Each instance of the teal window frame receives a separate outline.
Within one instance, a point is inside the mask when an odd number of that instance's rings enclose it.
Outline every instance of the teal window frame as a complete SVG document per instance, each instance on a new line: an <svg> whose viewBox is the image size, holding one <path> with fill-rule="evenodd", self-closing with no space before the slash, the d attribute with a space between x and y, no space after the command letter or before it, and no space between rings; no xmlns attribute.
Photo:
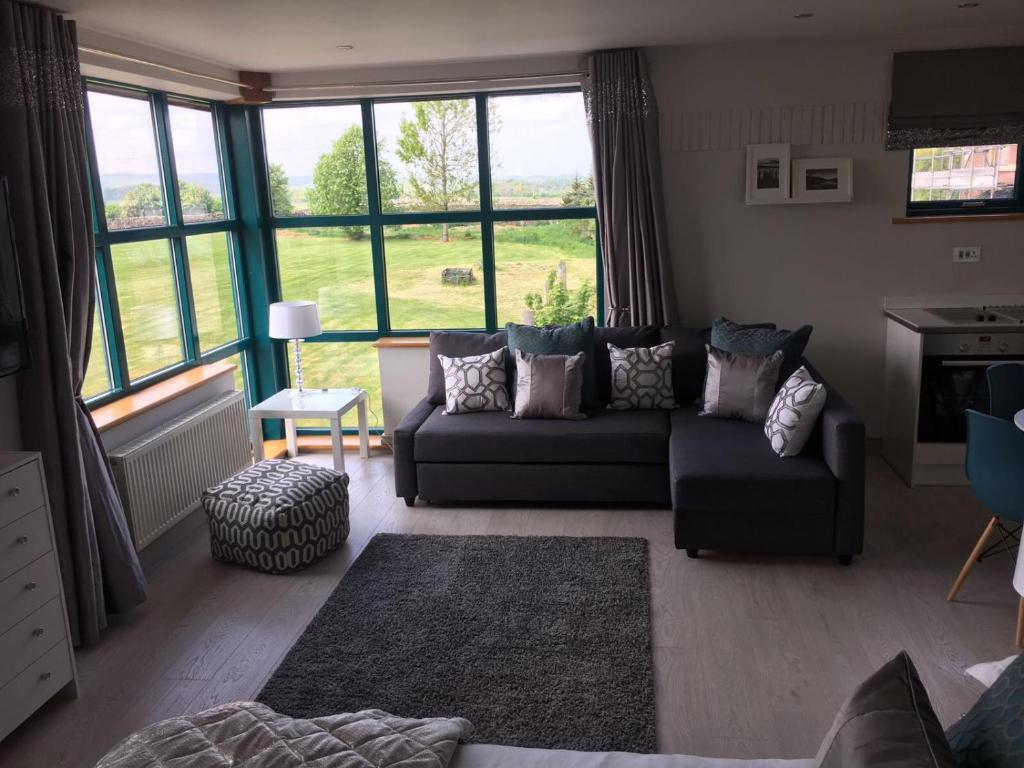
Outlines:
<svg viewBox="0 0 1024 768"><path fill-rule="evenodd" d="M87 399L89 407L98 407L195 367L239 354L247 398L254 373L252 324L241 247L237 199L225 125L225 107L220 103L92 78L82 78L83 89L130 96L146 100L150 106L167 220L164 226L110 230L107 225L88 98L85 99L85 127L90 169L90 185L97 268L97 292L106 350L94 350L93 354L106 354L110 390ZM175 284L175 297L181 330L183 360L134 380L130 379L117 295L111 248L116 245L147 241L164 241L170 244ZM210 111L212 115L225 217L216 221L184 223L170 125L169 106L176 103L187 103ZM233 341L205 352L201 350L189 269L187 238L191 236L223 232L227 240L239 336Z"/></svg>
<svg viewBox="0 0 1024 768"><path fill-rule="evenodd" d="M305 343L372 342L384 337L423 337L436 328L397 329L391 328L384 247L384 228L391 225L476 223L481 228L485 326L476 328L460 328L456 330L494 332L498 330L494 233L494 224L503 222L577 220L595 221L596 313L599 325L604 317L603 271L600 254L600 238L596 207L550 207L499 209L493 207L491 183L488 120L488 99L492 97L538 95L558 93L580 93L580 87L553 87L534 89L374 98L318 100L270 104L259 107L259 118L250 122L252 144L258 146L260 159L255 165L263 197L261 210L266 211L263 244L268 253L267 287L271 301L280 301L282 294L277 254L276 231L298 228L358 226L369 227L377 324L376 330L328 330ZM377 138L374 122L374 106L378 104L441 100L446 99L473 99L475 107L480 210L444 212L382 212L378 180ZM262 117L265 111L316 106L359 106L361 110L369 210L366 214L337 215L275 216L270 196L269 169ZM278 360L274 384L278 388L290 386L285 345L277 344ZM302 434L324 433L322 429L302 429Z"/></svg>

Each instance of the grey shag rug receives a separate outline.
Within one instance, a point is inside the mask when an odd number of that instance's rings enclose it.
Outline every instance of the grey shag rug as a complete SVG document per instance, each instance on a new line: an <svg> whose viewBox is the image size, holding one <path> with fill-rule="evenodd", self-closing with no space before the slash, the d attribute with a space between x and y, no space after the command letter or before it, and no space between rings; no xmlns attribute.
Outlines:
<svg viewBox="0 0 1024 768"><path fill-rule="evenodd" d="M382 535L375 535L256 698L281 713L304 718L376 707L403 717L462 716L474 724L473 742L532 747L602 751L655 752L656 746L647 541L633 538Z"/></svg>

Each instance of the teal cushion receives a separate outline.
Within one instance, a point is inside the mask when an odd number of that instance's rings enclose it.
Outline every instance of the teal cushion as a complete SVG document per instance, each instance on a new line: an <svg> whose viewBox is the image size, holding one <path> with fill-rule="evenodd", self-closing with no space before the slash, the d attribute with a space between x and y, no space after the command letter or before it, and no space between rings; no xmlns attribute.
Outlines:
<svg viewBox="0 0 1024 768"><path fill-rule="evenodd" d="M1012 663L964 716L945 731L957 768L1019 768L1024 765L1024 653Z"/></svg>
<svg viewBox="0 0 1024 768"><path fill-rule="evenodd" d="M710 343L712 347L729 352L750 355L770 355L777 351L783 351L783 361L779 374L779 381L785 381L800 367L803 353L813 329L811 325L804 325L793 331L772 328L745 326L722 317L715 320L712 326Z"/></svg>
<svg viewBox="0 0 1024 768"><path fill-rule="evenodd" d="M573 355L582 352L584 356L582 392L582 408L598 408L600 404L597 394L595 366L594 320L591 316L579 322L563 326L539 327L510 323L506 324L507 342L512 368L509 379L512 389L511 393L514 401L516 376L514 364L517 349L528 354L551 355Z"/></svg>

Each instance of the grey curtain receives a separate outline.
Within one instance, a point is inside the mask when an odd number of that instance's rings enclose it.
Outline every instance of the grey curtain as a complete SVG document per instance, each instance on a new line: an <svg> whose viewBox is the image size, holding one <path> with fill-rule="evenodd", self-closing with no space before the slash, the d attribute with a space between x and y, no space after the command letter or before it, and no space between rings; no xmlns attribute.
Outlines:
<svg viewBox="0 0 1024 768"><path fill-rule="evenodd" d="M19 374L19 404L24 448L42 452L46 476L74 644L97 643L109 614L123 612L146 600L146 586L104 451L81 394L92 334L95 259L90 210L82 90L74 25L49 10L9 0L0 0L0 175L8 177L30 339L31 367Z"/></svg>
<svg viewBox="0 0 1024 768"><path fill-rule="evenodd" d="M674 322L677 314L665 220L658 133L658 111L643 52L637 48L596 52L588 58L589 76L583 90L593 150L595 193L605 279L606 323L611 326L650 324L661 325Z"/></svg>

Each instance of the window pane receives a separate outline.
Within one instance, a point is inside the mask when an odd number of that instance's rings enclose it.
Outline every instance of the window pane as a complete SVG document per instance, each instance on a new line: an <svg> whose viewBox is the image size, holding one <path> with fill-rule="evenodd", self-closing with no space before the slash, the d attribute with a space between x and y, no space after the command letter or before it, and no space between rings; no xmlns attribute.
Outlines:
<svg viewBox="0 0 1024 768"><path fill-rule="evenodd" d="M447 99L442 100L376 104L373 108L377 141L379 183L382 211L435 211L474 210L479 208L479 179L475 102L470 99Z"/></svg>
<svg viewBox="0 0 1024 768"><path fill-rule="evenodd" d="M373 330L377 327L371 244L368 227L326 227L316 228L281 229L276 232L277 249L282 298L286 300L312 300L317 302L322 327L326 330Z"/></svg>
<svg viewBox="0 0 1024 768"><path fill-rule="evenodd" d="M392 328L411 330L452 328L483 328L485 323L482 262L481 232L479 224L390 225L384 228L384 250L387 275L389 310Z"/></svg>
<svg viewBox="0 0 1024 768"><path fill-rule="evenodd" d="M169 120L183 221L189 223L224 219L224 204L212 112L208 109L191 105L169 104Z"/></svg>
<svg viewBox="0 0 1024 768"><path fill-rule="evenodd" d="M272 108L263 110L264 133L274 212L275 216L364 214L368 212L362 128L361 108L357 105Z"/></svg>
<svg viewBox="0 0 1024 768"><path fill-rule="evenodd" d="M130 380L135 380L183 360L182 334L177 301L170 243L164 240L112 245L111 254L114 269L120 316Z"/></svg>
<svg viewBox="0 0 1024 768"><path fill-rule="evenodd" d="M108 228L112 230L130 228L158 226L166 223L165 206L150 103L146 97L117 95L90 90L88 94L90 114L100 181Z"/></svg>
<svg viewBox="0 0 1024 768"><path fill-rule="evenodd" d="M1013 198L1015 188L1018 145L1014 144L928 148L918 148L913 151L913 169L911 185L911 202L948 201Z"/></svg>
<svg viewBox="0 0 1024 768"><path fill-rule="evenodd" d="M581 92L490 97L489 144L493 207L497 209L524 207L588 207L594 205L591 148Z"/></svg>
<svg viewBox="0 0 1024 768"><path fill-rule="evenodd" d="M573 322L595 313L597 265L594 219L579 220L539 221L512 223L495 223L494 228L497 310L498 326L509 322L535 324L561 324ZM553 285L547 285L553 274Z"/></svg>
<svg viewBox="0 0 1024 768"><path fill-rule="evenodd" d="M97 299L94 315L90 354L82 390L82 395L85 400L104 393L110 390L109 364L104 339L103 325L99 303Z"/></svg>
<svg viewBox="0 0 1024 768"><path fill-rule="evenodd" d="M192 291L200 343L200 350L204 352L235 340L239 336L232 269L226 233L212 233L187 237L186 242Z"/></svg>
<svg viewBox="0 0 1024 768"><path fill-rule="evenodd" d="M304 387L309 388L343 388L356 387L365 389L368 394L369 423L371 427L382 425L381 392L379 365L376 351L371 342L307 342L302 344ZM295 381L294 360L294 351L289 341L287 351L290 381ZM299 427L327 427L329 422L322 420L296 420ZM342 426L357 427L356 408L342 417Z"/></svg>

